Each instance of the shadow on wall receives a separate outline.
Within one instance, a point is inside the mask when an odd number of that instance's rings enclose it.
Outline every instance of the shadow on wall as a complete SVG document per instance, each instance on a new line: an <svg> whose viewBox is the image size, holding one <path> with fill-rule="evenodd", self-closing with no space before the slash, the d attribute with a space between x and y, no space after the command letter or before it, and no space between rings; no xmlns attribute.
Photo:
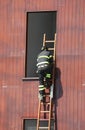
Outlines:
<svg viewBox="0 0 85 130"><path fill-rule="evenodd" d="M55 90L54 95L54 100L56 100L60 99L63 95L63 89L61 81L61 72L59 68L56 68L55 71L56 71L55 74L55 88L54 92Z"/></svg>
<svg viewBox="0 0 85 130"><path fill-rule="evenodd" d="M60 68L56 67L58 68L55 68L55 72L56 70L55 75L55 80L54 78L55 82L54 92L54 96L53 101L55 105L54 110L55 108L55 130L58 130L58 126L57 117L57 111L58 103L58 99L60 99L63 95L63 89L61 81L61 73Z"/></svg>

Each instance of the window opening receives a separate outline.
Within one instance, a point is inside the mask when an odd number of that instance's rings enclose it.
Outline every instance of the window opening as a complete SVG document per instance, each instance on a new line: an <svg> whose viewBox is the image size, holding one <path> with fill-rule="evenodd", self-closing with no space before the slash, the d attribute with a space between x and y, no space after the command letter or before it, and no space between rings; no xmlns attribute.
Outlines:
<svg viewBox="0 0 85 130"><path fill-rule="evenodd" d="M26 32L26 54L25 69L25 78L31 79L35 79L37 78L36 69L36 63L37 55L38 55L43 44L43 34L46 33L47 40L48 39L54 39L54 35L56 31L56 12L54 11L47 11L43 12L27 12L27 17Z"/></svg>

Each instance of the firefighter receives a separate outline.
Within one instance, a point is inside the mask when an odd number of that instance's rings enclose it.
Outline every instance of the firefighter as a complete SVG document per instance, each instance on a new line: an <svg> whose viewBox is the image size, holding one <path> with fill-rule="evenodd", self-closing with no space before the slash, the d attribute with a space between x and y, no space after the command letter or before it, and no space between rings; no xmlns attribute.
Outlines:
<svg viewBox="0 0 85 130"><path fill-rule="evenodd" d="M41 51L37 58L37 71L39 78L39 97L41 101L44 101L45 89L47 86L49 88L51 85L52 80L51 82L52 74L53 61L53 57L50 52L46 46L43 46L41 49Z"/></svg>

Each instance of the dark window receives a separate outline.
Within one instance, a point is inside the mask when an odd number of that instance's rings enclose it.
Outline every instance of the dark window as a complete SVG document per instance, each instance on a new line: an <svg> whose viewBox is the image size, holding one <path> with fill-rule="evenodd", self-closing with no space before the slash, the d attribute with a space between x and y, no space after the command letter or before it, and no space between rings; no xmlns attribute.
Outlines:
<svg viewBox="0 0 85 130"><path fill-rule="evenodd" d="M46 33L46 38L49 39L54 39L54 35L56 31L56 12L54 11L50 11L52 12L32 12L28 13L27 11L27 24L26 26L27 30L26 34L27 32L26 39L26 54L25 69L25 78L31 79L35 79L37 78L36 69L36 62L37 56L40 51L41 48L43 44L43 34Z"/></svg>
<svg viewBox="0 0 85 130"><path fill-rule="evenodd" d="M37 124L37 119L24 119L23 122L23 130L36 130ZM48 121L41 121L40 124L41 127L47 127L48 125ZM52 118L51 123L51 130L54 130L54 120Z"/></svg>

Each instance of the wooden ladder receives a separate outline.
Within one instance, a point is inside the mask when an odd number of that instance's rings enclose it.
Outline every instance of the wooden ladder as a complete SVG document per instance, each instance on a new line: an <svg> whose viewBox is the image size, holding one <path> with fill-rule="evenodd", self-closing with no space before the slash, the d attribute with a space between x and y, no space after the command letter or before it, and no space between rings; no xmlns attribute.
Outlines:
<svg viewBox="0 0 85 130"><path fill-rule="evenodd" d="M52 85L50 89L47 89L46 87L45 93L47 93L43 96L45 96L45 102L43 102L39 100L38 113L37 126L37 130L51 130L51 123L52 119L53 119L55 123L55 110L53 106L54 106L53 102L52 98L53 100L53 96L54 84L55 80L54 82L55 68L56 60L55 62L56 58L55 51L56 47L55 49L56 45L56 34L55 32L54 39L55 40L46 40L46 34L44 34L43 39L43 46L50 43L54 45L52 47L48 47L48 50L52 51L53 59L53 68L52 81ZM52 130L55 130L55 126L54 124L54 129ZM43 125L44 122L44 127Z"/></svg>

